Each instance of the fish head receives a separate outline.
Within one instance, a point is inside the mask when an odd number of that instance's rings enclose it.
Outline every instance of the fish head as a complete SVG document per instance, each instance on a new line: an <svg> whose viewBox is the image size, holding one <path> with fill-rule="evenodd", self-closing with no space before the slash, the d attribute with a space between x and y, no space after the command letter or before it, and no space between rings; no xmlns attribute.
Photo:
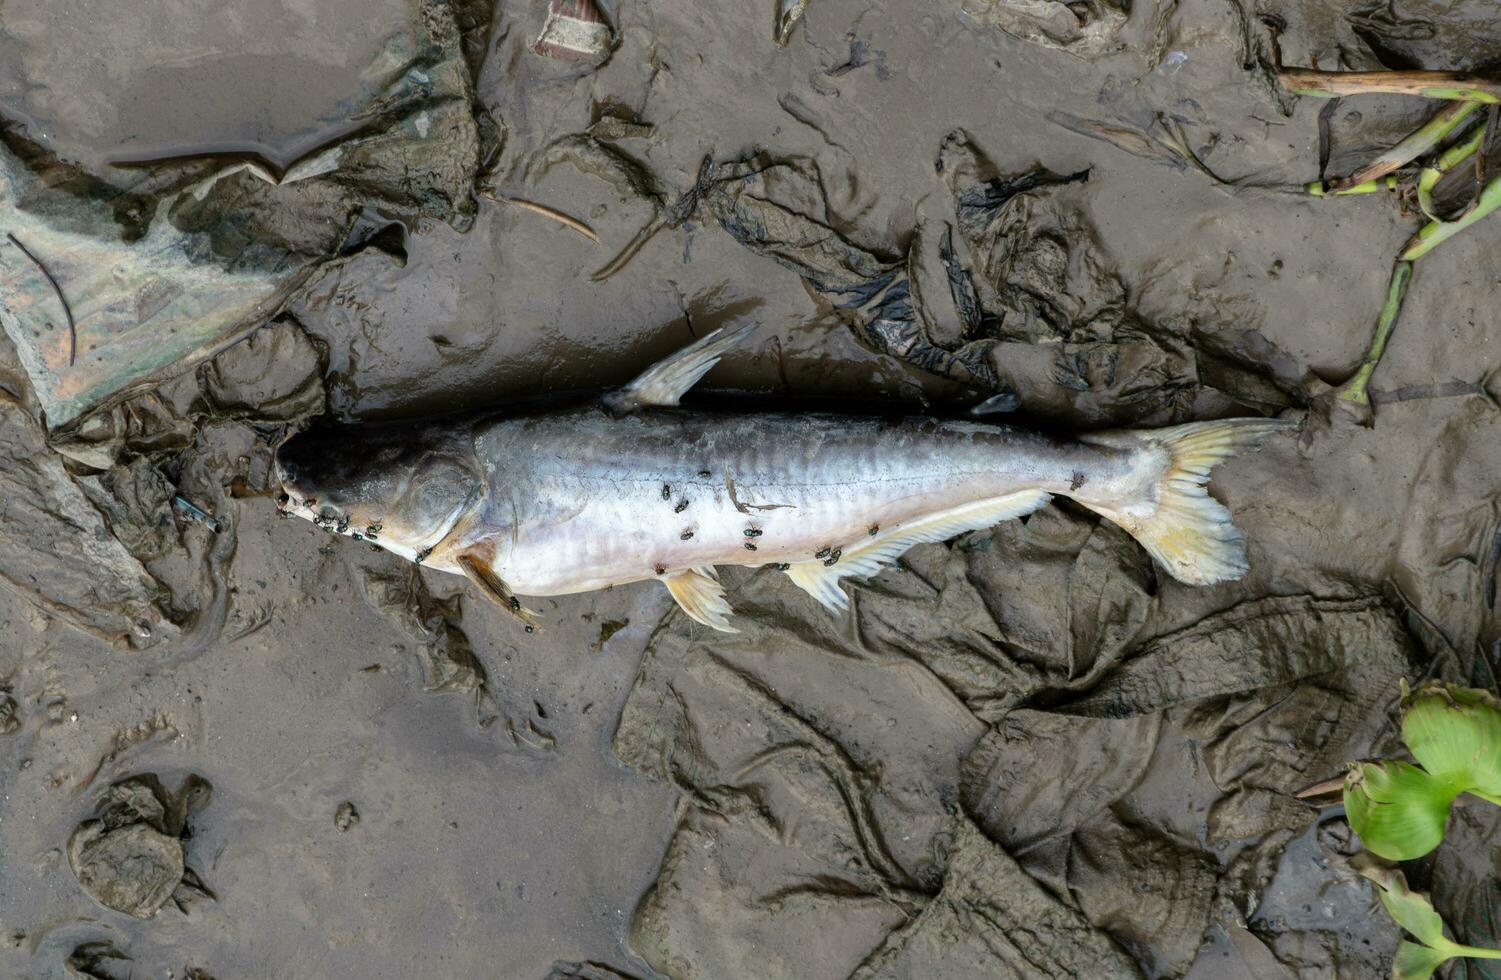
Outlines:
<svg viewBox="0 0 1501 980"><path fill-rule="evenodd" d="M420 560L438 544L481 497L484 485L466 443L439 429L381 425L339 427L297 434L277 448L272 473L282 489L277 501L281 510L337 533L364 540L412 560Z"/></svg>

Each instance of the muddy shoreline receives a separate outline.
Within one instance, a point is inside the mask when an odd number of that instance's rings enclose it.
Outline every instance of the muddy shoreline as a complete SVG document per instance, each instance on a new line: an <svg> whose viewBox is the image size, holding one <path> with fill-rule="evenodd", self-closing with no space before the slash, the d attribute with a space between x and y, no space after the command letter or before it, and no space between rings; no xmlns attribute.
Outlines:
<svg viewBox="0 0 1501 980"><path fill-rule="evenodd" d="M268 243L319 264L274 324L145 393L125 392L104 425L49 438L25 363L0 339L0 449L6 453L0 582L0 974L19 977L892 977L992 971L1021 929L974 924L1048 921L1033 968L1189 977L1385 975L1398 934L1342 862L1354 848L1342 820L1291 795L1393 745L1397 678L1441 677L1495 690L1501 453L1496 227L1479 224L1418 266L1397 331L1373 379L1370 426L1320 401L1363 357L1396 253L1416 226L1386 195L1312 199L1298 189L1319 176L1320 101L1288 98L1255 69L1270 16L1289 65L1480 70L1501 59L1501 29L1483 1L1348 5L1309 0L1198 5L1092 2L1081 34L1028 34L997 0L924 8L815 0L778 47L771 6L603 5L617 44L599 68L535 55L542 6L452 3L474 127L451 139L394 127L338 179L276 187L241 172L170 215L212 253ZM265 482L269 448L289 427L454 412L617 385L709 329L754 320L762 329L706 378L706 402L954 414L1008 391L1024 423L1061 431L1262 413L1302 420L1301 434L1219 468L1212 485L1250 541L1251 573L1239 583L1196 591L1161 576L1123 534L1066 505L945 545L927 545L857 593L854 619L836 622L767 571L725 575L748 636L730 644L685 620L655 583L535 602L547 629L533 637L454 579L277 516ZM422 23L416 1L262 0L224 16L166 0L133 11L0 0L0 118L64 164L122 181L118 162L246 152L278 172L342 134L395 77L388 37ZM152 826L207 891L138 919L104 907L79 888L68 843L112 783L147 772L171 792L195 775L213 788L191 815ZM1497 945L1496 818L1461 807L1444 851L1409 872L1466 942ZM1421 123L1426 103L1359 95L1328 115L1330 173L1348 172ZM601 144L651 177L646 195L555 149L607 119ZM381 168L395 148L451 154L404 184ZM193 161L153 173L150 194L180 193L199 177ZM833 234L817 257L791 247L792 214ZM655 219L664 224L615 275L592 277ZM225 225L217 200L254 204L257 223ZM325 218L377 197L351 235ZM587 226L599 242L514 200L545 206ZM142 602L159 614L150 637L129 635ZM177 495L223 522L217 533L170 502ZM139 577L107 595L98 567ZM705 160L734 179L705 194ZM489 194L444 196L467 176Z"/></svg>

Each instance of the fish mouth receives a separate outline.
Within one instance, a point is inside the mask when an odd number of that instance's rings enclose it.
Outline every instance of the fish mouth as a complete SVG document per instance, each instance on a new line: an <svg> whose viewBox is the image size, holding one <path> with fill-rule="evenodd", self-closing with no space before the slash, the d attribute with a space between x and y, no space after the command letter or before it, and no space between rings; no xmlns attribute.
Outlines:
<svg viewBox="0 0 1501 980"><path fill-rule="evenodd" d="M279 455L273 460L272 477L275 485L280 488L275 494L278 510L288 511L302 505L309 495L299 486L297 479L300 474L296 466L281 459Z"/></svg>
<svg viewBox="0 0 1501 980"><path fill-rule="evenodd" d="M297 465L278 458L273 460L272 477L275 485L281 487L274 495L278 511L285 516L299 516L316 523L337 522L341 516L337 509L319 501L313 488L302 482L302 474Z"/></svg>
<svg viewBox="0 0 1501 980"><path fill-rule="evenodd" d="M324 530L368 542L409 560L421 561L447 538L479 496L478 490L471 492L425 533L407 527L389 507L378 508L374 523L353 520L353 514L336 499L326 499L297 463L283 458L278 451L272 462L271 478L280 488L274 495L279 516L301 518Z"/></svg>

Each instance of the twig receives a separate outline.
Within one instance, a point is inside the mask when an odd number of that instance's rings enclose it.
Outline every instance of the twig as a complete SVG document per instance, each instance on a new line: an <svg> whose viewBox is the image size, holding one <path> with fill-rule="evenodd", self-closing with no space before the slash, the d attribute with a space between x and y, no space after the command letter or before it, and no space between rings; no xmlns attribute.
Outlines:
<svg viewBox="0 0 1501 980"><path fill-rule="evenodd" d="M1284 88L1296 94L1324 98L1373 93L1386 93L1449 100L1473 101L1493 104L1501 102L1501 81L1465 73L1437 71L1371 71L1335 72L1296 68L1282 68L1277 71L1277 79Z"/></svg>
<svg viewBox="0 0 1501 980"><path fill-rule="evenodd" d="M493 200L511 204L516 206L550 218L597 244L599 239L596 233L587 225L581 221L553 208L527 200L515 198L486 191L480 191L483 195Z"/></svg>
<svg viewBox="0 0 1501 980"><path fill-rule="evenodd" d="M77 341L76 324L71 310L58 283L42 262L11 233L7 232L6 237L13 244L35 265L50 285L63 309L67 320L70 341L69 366L76 364Z"/></svg>
<svg viewBox="0 0 1501 980"><path fill-rule="evenodd" d="M653 219L612 259L590 276L591 280L597 282L606 280L621 270L652 237L667 225L660 216Z"/></svg>

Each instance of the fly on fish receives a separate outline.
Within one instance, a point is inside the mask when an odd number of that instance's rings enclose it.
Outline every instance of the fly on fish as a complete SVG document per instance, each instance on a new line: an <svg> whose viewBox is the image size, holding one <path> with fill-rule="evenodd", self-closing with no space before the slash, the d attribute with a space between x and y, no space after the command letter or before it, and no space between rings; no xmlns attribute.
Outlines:
<svg viewBox="0 0 1501 980"><path fill-rule="evenodd" d="M1176 579L1199 586L1237 579L1248 570L1244 541L1227 510L1204 488L1213 466L1295 423L1258 417L1195 423L1160 429L1101 432L1066 441L1000 425L919 417L895 420L814 414L698 412L678 408L680 397L754 328L713 332L592 404L550 411L423 422L353 425L295 435L278 449L275 467L285 511L442 571L461 574L533 630L537 618L517 597L579 593L647 579L660 579L689 617L718 630L735 633L717 565L775 566L832 612L849 606L841 579L870 577L918 543L939 541L1032 513L1056 495L1071 498L1125 529Z"/></svg>

